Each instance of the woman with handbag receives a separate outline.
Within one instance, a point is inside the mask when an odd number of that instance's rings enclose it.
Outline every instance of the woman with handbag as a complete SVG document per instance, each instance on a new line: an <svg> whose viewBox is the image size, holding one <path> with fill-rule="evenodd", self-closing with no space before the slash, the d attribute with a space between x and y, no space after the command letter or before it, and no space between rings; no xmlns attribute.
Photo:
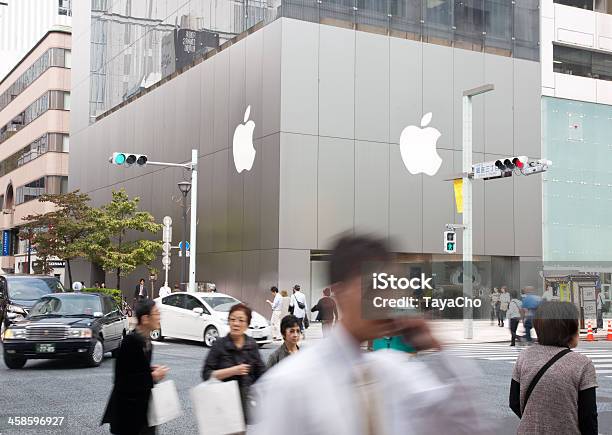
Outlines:
<svg viewBox="0 0 612 435"><path fill-rule="evenodd" d="M504 327L504 323L511 299L510 294L507 287L503 286L499 295L499 322L501 322L500 327Z"/></svg>
<svg viewBox="0 0 612 435"><path fill-rule="evenodd" d="M519 355L515 365L512 377L509 402L512 410L521 420L516 434L571 434L594 435L598 433L596 394L597 385L595 368L591 360L582 354L570 351L578 345L578 310L574 304L567 302L542 302L535 313L534 324L538 338L538 343L522 351Z"/></svg>
<svg viewBox="0 0 612 435"><path fill-rule="evenodd" d="M227 336L218 338L214 343L205 361L202 372L202 378L205 382L212 377L224 382L236 380L239 388L245 421L248 421L247 410L247 400L251 386L262 376L266 369L255 340L245 334L251 321L252 310L244 304L236 304L229 311L228 319L230 331Z"/></svg>

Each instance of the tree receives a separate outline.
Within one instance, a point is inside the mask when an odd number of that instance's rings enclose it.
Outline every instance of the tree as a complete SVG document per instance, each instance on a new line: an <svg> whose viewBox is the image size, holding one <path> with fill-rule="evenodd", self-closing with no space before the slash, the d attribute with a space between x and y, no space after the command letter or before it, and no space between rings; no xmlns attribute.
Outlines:
<svg viewBox="0 0 612 435"><path fill-rule="evenodd" d="M113 191L111 202L98 209L93 209L91 218L94 228L89 237L85 246L86 253L92 262L99 264L106 272L115 271L117 279L116 289L120 289L121 277L133 272L138 266L150 264L156 257L161 248L162 242L143 239L142 233L156 234L163 225L155 223L154 217L146 211L138 211L139 197L130 200L125 190ZM137 233L141 233L140 237Z"/></svg>
<svg viewBox="0 0 612 435"><path fill-rule="evenodd" d="M93 228L91 222L92 208L88 205L89 195L77 191L60 194L43 194L38 201L43 203L48 202L54 205L53 210L48 212L29 215L24 218L25 224L21 227L19 235L20 239L29 241L29 247L34 247L38 258L35 268L42 273L49 273L53 270L49 265L49 260L55 257L65 261L71 287L73 285L70 260L84 256L84 241Z"/></svg>

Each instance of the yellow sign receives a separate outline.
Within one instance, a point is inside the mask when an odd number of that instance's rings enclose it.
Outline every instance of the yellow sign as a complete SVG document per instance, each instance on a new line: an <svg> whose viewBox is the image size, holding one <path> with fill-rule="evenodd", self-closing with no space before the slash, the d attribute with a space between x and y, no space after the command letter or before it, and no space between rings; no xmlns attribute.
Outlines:
<svg viewBox="0 0 612 435"><path fill-rule="evenodd" d="M463 189L462 191L463 183L463 179L455 179L453 183L454 184L454 188L456 207L457 213L462 213L463 209Z"/></svg>

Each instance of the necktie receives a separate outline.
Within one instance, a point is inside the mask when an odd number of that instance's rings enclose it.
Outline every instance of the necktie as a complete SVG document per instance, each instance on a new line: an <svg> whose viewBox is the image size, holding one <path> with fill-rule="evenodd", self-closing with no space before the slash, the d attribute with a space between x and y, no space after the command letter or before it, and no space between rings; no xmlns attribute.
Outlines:
<svg viewBox="0 0 612 435"><path fill-rule="evenodd" d="M355 367L356 388L357 398L360 405L364 431L362 432L366 435L384 435L385 432L382 426L381 413L381 398L377 391L381 388L374 378L370 367L366 364L360 364Z"/></svg>

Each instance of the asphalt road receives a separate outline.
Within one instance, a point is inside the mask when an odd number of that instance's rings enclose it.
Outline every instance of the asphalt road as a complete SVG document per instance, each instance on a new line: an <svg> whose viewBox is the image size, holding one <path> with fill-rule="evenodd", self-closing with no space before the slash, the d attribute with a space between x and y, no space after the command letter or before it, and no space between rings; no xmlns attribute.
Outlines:
<svg viewBox="0 0 612 435"><path fill-rule="evenodd" d="M108 354L99 368L88 368L72 362L47 360L29 361L23 370L10 370L0 362L0 435L17 434L109 434L108 425L100 427L99 423L112 387L113 360ZM158 434L187 434L198 433L189 398L189 389L200 382L200 372L207 350L202 345L178 340L167 340L162 344L154 344L154 363L172 367L168 378L174 380L178 389L182 407L185 412L182 417L158 428ZM470 360L482 371L473 385L483 405L483 411L492 416L499 426L496 435L515 434L518 420L508 408L508 388L513 365L509 360L489 360L478 357ZM600 434L612 433L612 376L598 374L598 401ZM9 416L55 416L64 418L61 426L51 427L20 427L7 425ZM261 351L265 359L274 349L274 345L269 345ZM612 349L612 343L602 342L595 346ZM477 355L483 345L473 344L473 348ZM581 344L582 348L595 345Z"/></svg>

